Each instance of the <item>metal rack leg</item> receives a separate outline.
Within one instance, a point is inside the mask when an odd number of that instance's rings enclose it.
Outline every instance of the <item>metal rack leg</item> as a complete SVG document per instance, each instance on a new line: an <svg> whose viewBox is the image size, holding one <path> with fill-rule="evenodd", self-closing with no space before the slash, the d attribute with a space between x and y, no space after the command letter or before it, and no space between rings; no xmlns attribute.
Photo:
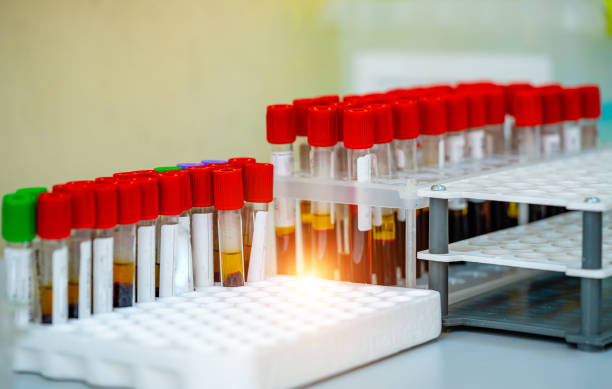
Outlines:
<svg viewBox="0 0 612 389"><path fill-rule="evenodd" d="M581 278L581 299L580 303L581 311L581 331L583 336L588 337L597 336L601 331L601 319L602 281L598 279ZM602 213L598 212L584 211L583 216L582 257L582 269L600 269L602 265ZM588 350L598 349L600 348L583 344L577 346L581 349Z"/></svg>
<svg viewBox="0 0 612 389"><path fill-rule="evenodd" d="M429 252L433 254L448 254L448 199L430 199L429 244ZM448 263L431 261L429 265L429 284L430 288L439 292L441 300L441 312L443 317L448 314Z"/></svg>

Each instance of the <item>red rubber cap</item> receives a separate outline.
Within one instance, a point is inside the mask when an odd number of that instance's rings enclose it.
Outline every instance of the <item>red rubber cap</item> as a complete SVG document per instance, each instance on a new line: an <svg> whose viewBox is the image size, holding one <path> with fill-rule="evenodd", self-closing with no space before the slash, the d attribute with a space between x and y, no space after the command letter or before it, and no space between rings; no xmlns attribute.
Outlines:
<svg viewBox="0 0 612 389"><path fill-rule="evenodd" d="M394 101L391 105L393 118L394 138L397 139L413 139L419 137L419 115L418 100L414 99L402 99Z"/></svg>
<svg viewBox="0 0 612 389"><path fill-rule="evenodd" d="M268 163L257 163L246 165L244 173L244 199L249 202L268 203L273 200L273 165Z"/></svg>
<svg viewBox="0 0 612 389"><path fill-rule="evenodd" d="M308 107L318 104L315 99L309 98L304 98L302 99L297 99L293 100L294 113L295 127L295 131L297 136L307 136L308 129L307 126L307 117Z"/></svg>
<svg viewBox="0 0 612 389"><path fill-rule="evenodd" d="M181 193L182 177L175 173L178 171L165 171L160 173L159 178L159 215L177 215L181 214L183 210L182 205L182 195Z"/></svg>
<svg viewBox="0 0 612 389"><path fill-rule="evenodd" d="M426 96L419 99L419 115L421 128L421 134L428 135L437 135L444 134L447 130L447 122L445 98L442 96L437 96Z"/></svg>
<svg viewBox="0 0 612 389"><path fill-rule="evenodd" d="M234 210L241 209L244 204L244 195L242 175L240 169L230 168L213 170L214 203L215 208L219 210Z"/></svg>
<svg viewBox="0 0 612 389"><path fill-rule="evenodd" d="M368 106L372 111L374 122L374 142L377 144L390 143L393 139L394 133L392 112L389 104L381 103L376 103Z"/></svg>
<svg viewBox="0 0 612 389"><path fill-rule="evenodd" d="M153 177L158 175L159 174L157 171L153 170L139 170L137 171L121 172L115 173L114 172L113 177L117 178L124 177L128 177L147 176L151 176Z"/></svg>
<svg viewBox="0 0 612 389"><path fill-rule="evenodd" d="M228 163L237 165L241 166L245 166L247 164L252 163L256 163L256 159L251 157L236 157L228 159Z"/></svg>
<svg viewBox="0 0 612 389"><path fill-rule="evenodd" d="M601 103L600 90L598 85L585 85L579 87L581 95L582 109L582 118L596 119L601 116Z"/></svg>
<svg viewBox="0 0 612 389"><path fill-rule="evenodd" d="M542 107L542 124L551 124L560 122L562 117L561 114L561 89L557 88L547 87L542 87L538 89L540 95Z"/></svg>
<svg viewBox="0 0 612 389"><path fill-rule="evenodd" d="M343 136L343 124L344 112L345 110L354 106L353 102L339 102L333 104L336 111L337 131L337 138L339 142L343 142L344 137Z"/></svg>
<svg viewBox="0 0 612 389"><path fill-rule="evenodd" d="M319 96L314 98L314 104L319 105L328 105L336 103L340 101L338 95L322 95L324 96Z"/></svg>
<svg viewBox="0 0 612 389"><path fill-rule="evenodd" d="M137 176L135 180L139 186L141 203L140 204L140 220L151 220L157 218L159 215L159 197L158 176Z"/></svg>
<svg viewBox="0 0 612 389"><path fill-rule="evenodd" d="M514 82L516 83L511 83L505 86L504 90L505 90L506 109L506 113L514 115L514 97L516 93L520 90L532 89L533 87L531 84L523 82Z"/></svg>
<svg viewBox="0 0 612 389"><path fill-rule="evenodd" d="M361 103L368 104L377 104L388 103L388 97L385 93L381 93L375 92L377 93L371 93L363 95L361 100L360 101Z"/></svg>
<svg viewBox="0 0 612 389"><path fill-rule="evenodd" d="M337 124L335 108L328 105L324 105L322 106L312 106L308 108L308 114L307 118L308 128L308 142L311 146L320 147L327 147L334 146L337 142Z"/></svg>
<svg viewBox="0 0 612 389"><path fill-rule="evenodd" d="M504 88L495 86L488 88L484 91L484 95L486 106L487 124L500 124L504 123L505 119L505 103Z"/></svg>
<svg viewBox="0 0 612 389"><path fill-rule="evenodd" d="M564 121L575 121L580 119L582 115L582 108L581 93L579 88L574 87L572 88L563 88L561 95L561 99L562 103L561 107L562 117Z"/></svg>
<svg viewBox="0 0 612 389"><path fill-rule="evenodd" d="M468 126L468 103L465 94L461 93L448 95L446 99L447 113L447 128L448 132L464 131Z"/></svg>
<svg viewBox="0 0 612 389"><path fill-rule="evenodd" d="M71 205L71 198L68 193L60 191L61 192L48 192L40 193L37 203L37 234L43 239L64 239L70 236L72 222Z"/></svg>
<svg viewBox="0 0 612 389"><path fill-rule="evenodd" d="M192 191L191 187L190 174L184 170L176 171L175 172L181 177L181 206L184 211L188 210L192 208Z"/></svg>
<svg viewBox="0 0 612 389"><path fill-rule="evenodd" d="M372 147L374 143L374 121L372 111L367 108L351 108L344 110L343 122L344 144L345 147L351 149L368 149Z"/></svg>
<svg viewBox="0 0 612 389"><path fill-rule="evenodd" d="M486 113L486 103L482 92L475 91L471 91L466 94L466 98L468 110L468 124L469 128L477 128L485 126L487 124Z"/></svg>
<svg viewBox="0 0 612 389"><path fill-rule="evenodd" d="M95 205L95 219L94 228L99 229L106 229L115 227L117 224L117 202L116 185L115 183L101 182L95 182L93 186Z"/></svg>
<svg viewBox="0 0 612 389"><path fill-rule="evenodd" d="M541 100L538 91L535 89L525 89L517 91L514 95L513 107L515 120L515 125L518 127L533 126L540 125L542 121L542 117Z"/></svg>
<svg viewBox="0 0 612 389"><path fill-rule="evenodd" d="M95 179L95 182L106 183L115 183L117 182L117 178L115 177L99 177Z"/></svg>
<svg viewBox="0 0 612 389"><path fill-rule="evenodd" d="M95 201L93 188L94 188L93 182L70 182L63 185L63 190L67 191L71 196L72 218L72 228L79 229L93 228L95 221Z"/></svg>
<svg viewBox="0 0 612 389"><path fill-rule="evenodd" d="M192 198L194 208L195 207L208 207L213 205L213 196L212 173L215 168L208 166L199 166L197 167L191 167L187 168L187 172L189 172L191 180Z"/></svg>
<svg viewBox="0 0 612 389"><path fill-rule="evenodd" d="M271 105L267 107L266 117L267 141L271 144L289 144L294 142L296 138L294 112L293 106L289 105Z"/></svg>
<svg viewBox="0 0 612 389"><path fill-rule="evenodd" d="M141 200L140 185L133 179L129 181L121 181L116 184L117 196L117 223L123 225L136 223L140 221L141 211Z"/></svg>

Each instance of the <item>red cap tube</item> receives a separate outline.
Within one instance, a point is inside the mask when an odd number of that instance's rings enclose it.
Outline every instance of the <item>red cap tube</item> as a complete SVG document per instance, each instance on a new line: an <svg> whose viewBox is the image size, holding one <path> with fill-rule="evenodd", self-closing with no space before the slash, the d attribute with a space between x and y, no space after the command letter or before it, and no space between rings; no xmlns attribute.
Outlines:
<svg viewBox="0 0 612 389"><path fill-rule="evenodd" d="M514 116L514 96L518 91L523 90L531 89L534 87L530 84L525 82L514 82L516 83L511 83L505 86L504 91L505 89L506 112Z"/></svg>
<svg viewBox="0 0 612 389"><path fill-rule="evenodd" d="M247 164L256 162L256 159L251 157L236 157L228 159L227 163L232 164L234 164L243 167Z"/></svg>
<svg viewBox="0 0 612 389"><path fill-rule="evenodd" d="M447 95L446 103L447 109L447 128L448 132L464 131L468 126L468 104L465 95L461 93Z"/></svg>
<svg viewBox="0 0 612 389"><path fill-rule="evenodd" d="M289 144L294 142L296 138L294 111L293 105L271 105L267 107L266 118L267 140L270 144Z"/></svg>
<svg viewBox="0 0 612 389"><path fill-rule="evenodd" d="M542 124L550 124L557 123L561 121L561 89L554 88L548 87L542 87L538 88L541 100L542 108Z"/></svg>
<svg viewBox="0 0 612 389"><path fill-rule="evenodd" d="M117 203L116 184L107 182L95 182L93 188L95 203L95 219L94 228L99 229L106 229L115 227L117 224Z"/></svg>
<svg viewBox="0 0 612 389"><path fill-rule="evenodd" d="M561 109L562 113L562 117L564 121L575 121L580 119L582 115L582 103L580 89L575 87L573 88L564 88L561 93L561 100L562 104Z"/></svg>
<svg viewBox="0 0 612 389"><path fill-rule="evenodd" d="M394 136L393 119L390 105L383 103L376 103L368 106L372 111L374 122L374 144L380 144L392 142Z"/></svg>
<svg viewBox="0 0 612 389"><path fill-rule="evenodd" d="M256 163L254 164L250 164L245 167L244 181L244 199L249 202L264 203L270 203L273 199L273 165L268 163Z"/></svg>
<svg viewBox="0 0 612 389"><path fill-rule="evenodd" d="M493 125L500 124L504 123L505 119L505 103L504 88L502 87L495 86L488 88L484 92L484 97L486 105L486 111L487 123Z"/></svg>
<svg viewBox="0 0 612 389"><path fill-rule="evenodd" d="M141 213L141 200L140 185L134 180L129 181L122 181L116 184L117 198L117 223L125 225L137 223L140 219Z"/></svg>
<svg viewBox="0 0 612 389"><path fill-rule="evenodd" d="M338 95L322 95L324 96L319 96L314 98L314 104L319 105L328 105L336 103L340 101Z"/></svg>
<svg viewBox="0 0 612 389"><path fill-rule="evenodd" d="M39 195L37 203L37 233L41 239L64 239L70 237L72 222L71 199L69 194L65 192L44 192Z"/></svg>
<svg viewBox="0 0 612 389"><path fill-rule="evenodd" d="M519 127L533 126L540 125L542 121L542 117L541 100L538 91L534 89L518 90L514 95L513 108L514 109L515 125Z"/></svg>
<svg viewBox="0 0 612 389"><path fill-rule="evenodd" d="M191 180L192 198L194 208L195 207L208 207L213 205L213 186L212 184L213 180L212 175L214 168L209 166L203 166L199 167L190 167L186 170L189 172Z"/></svg>
<svg viewBox="0 0 612 389"><path fill-rule="evenodd" d="M445 99L443 96L425 96L419 99L419 115L421 127L421 134L428 135L437 135L444 134L447 130L447 119Z"/></svg>
<svg viewBox="0 0 612 389"><path fill-rule="evenodd" d="M584 85L579 87L581 95L582 115L583 118L592 119L598 119L601 115L601 103L600 90L598 85Z"/></svg>
<svg viewBox="0 0 612 389"><path fill-rule="evenodd" d="M320 147L327 147L334 146L337 142L337 122L335 109L331 106L325 105L323 106L312 106L308 108L308 114L307 118L308 128L308 142L311 146Z"/></svg>
<svg viewBox="0 0 612 389"><path fill-rule="evenodd" d="M482 93L476 91L472 91L466 94L466 98L468 110L468 124L469 128L477 128L485 126L487 124L486 115L486 103Z"/></svg>
<svg viewBox="0 0 612 389"><path fill-rule="evenodd" d="M294 114L295 128L295 132L297 136L307 136L307 113L309 107L317 104L316 99L308 98L304 98L302 99L297 99L293 100Z"/></svg>
<svg viewBox="0 0 612 389"><path fill-rule="evenodd" d="M419 115L418 100L414 99L402 99L394 101L391 105L393 118L394 138L397 139L413 139L419 137Z"/></svg>
<svg viewBox="0 0 612 389"><path fill-rule="evenodd" d="M95 201L93 187L94 189L93 182L70 182L63 185L61 190L65 191L70 194L71 198L72 218L72 228L77 229L86 229L94 227L95 217Z"/></svg>
<svg viewBox="0 0 612 389"><path fill-rule="evenodd" d="M333 104L336 111L337 131L337 137L339 142L343 142L343 125L344 111L349 108L355 105L351 102L339 102Z"/></svg>
<svg viewBox="0 0 612 389"><path fill-rule="evenodd" d="M351 149L368 149L372 147L374 143L374 121L372 111L367 108L349 108L344 111L343 123L344 143L345 147Z"/></svg>
<svg viewBox="0 0 612 389"><path fill-rule="evenodd" d="M183 212L182 203L182 193L181 195L182 178L174 171L166 171L159 174L159 211L160 215L179 215Z"/></svg>
<svg viewBox="0 0 612 389"><path fill-rule="evenodd" d="M214 204L215 208L219 210L234 210L241 209L244 204L244 193L242 175L241 171L239 169L231 168L213 170Z"/></svg>
<svg viewBox="0 0 612 389"><path fill-rule="evenodd" d="M181 206L184 211L188 210L192 208L192 198L191 189L190 174L184 170L178 171L177 169L176 173L181 177Z"/></svg>
<svg viewBox="0 0 612 389"><path fill-rule="evenodd" d="M135 181L139 184L141 202L140 207L140 220L151 220L157 218L159 215L159 197L158 176L137 176Z"/></svg>

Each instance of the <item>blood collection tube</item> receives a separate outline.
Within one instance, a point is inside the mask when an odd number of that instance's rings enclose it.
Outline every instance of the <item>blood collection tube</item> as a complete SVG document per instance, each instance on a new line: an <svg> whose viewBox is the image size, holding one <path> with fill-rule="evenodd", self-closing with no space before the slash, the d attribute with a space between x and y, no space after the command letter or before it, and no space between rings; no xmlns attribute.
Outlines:
<svg viewBox="0 0 612 389"><path fill-rule="evenodd" d="M267 229L268 212L269 204L273 199L273 165L265 163L250 163L245 165L244 170L244 195L245 201L243 221L243 247L245 270L246 278L248 282L260 281L264 279L265 273L265 264L266 254L265 250Z"/></svg>
<svg viewBox="0 0 612 389"><path fill-rule="evenodd" d="M559 108L559 120L563 121L562 125L561 142L561 147L564 153L576 153L582 149L581 140L583 133L580 124L580 119L582 115L582 105L581 92L580 88L559 88L560 101ZM544 106L542 111L545 111ZM545 131L543 126L542 131Z"/></svg>
<svg viewBox="0 0 612 389"><path fill-rule="evenodd" d="M295 125L296 141L295 139L296 166L295 170L299 173L308 173L310 169L309 157L310 155L310 146L307 140L308 130L307 123L308 107L315 105L315 99L310 98L294 99L293 101L293 105Z"/></svg>
<svg viewBox="0 0 612 389"><path fill-rule="evenodd" d="M344 111L343 120L343 130L344 144L347 149L348 167L348 174L349 180L360 182L370 182L372 179L374 156L371 149L374 143L374 121L372 111L367 108L351 108ZM350 281L360 283L377 283L372 271L372 218L370 205L351 204L349 208L351 221L350 253L351 261L351 269Z"/></svg>
<svg viewBox="0 0 612 389"><path fill-rule="evenodd" d="M95 217L95 201L92 181L74 181L60 186L57 190L54 185L54 190L64 191L70 195L72 212L72 232L68 242L69 254L68 277L68 313L70 318L85 318L91 315L92 240Z"/></svg>
<svg viewBox="0 0 612 389"><path fill-rule="evenodd" d="M248 164L257 162L255 158L249 157L236 157L228 159L228 163L237 165L243 168Z"/></svg>
<svg viewBox="0 0 612 389"><path fill-rule="evenodd" d="M244 286L244 269L242 235L242 222L241 211L244 205L243 183L241 170L233 168L219 169L213 171L214 203L218 213L219 246L221 261L221 277L222 285L226 287Z"/></svg>
<svg viewBox="0 0 612 389"><path fill-rule="evenodd" d="M96 181L93 185L95 208L95 216L93 236L93 245L92 252L93 260L92 265L93 283L92 302L94 314L111 312L113 307L113 269L114 229L117 224L117 204L116 183L106 180L107 182Z"/></svg>
<svg viewBox="0 0 612 389"><path fill-rule="evenodd" d="M204 166L205 165L201 162L186 162L184 163L179 163L175 166L179 167L184 170L190 167Z"/></svg>
<svg viewBox="0 0 612 389"><path fill-rule="evenodd" d="M398 284L398 275L401 271L397 258L395 214L393 208L386 208L374 207L373 211L373 234L372 263L373 271L376 275L377 283L392 286ZM372 113L374 121L374 143L372 150L375 157L374 170L374 177L379 180L387 180L392 178L393 168L392 143L394 134L392 113L390 105L383 103L376 103L368 106Z"/></svg>
<svg viewBox="0 0 612 389"><path fill-rule="evenodd" d="M582 111L582 117L580 122L581 132L581 149L590 149L596 147L598 134L597 125L597 121L601 114L601 104L600 91L598 85L584 85L580 87Z"/></svg>
<svg viewBox="0 0 612 389"><path fill-rule="evenodd" d="M272 105L267 107L266 121L267 131L267 140L271 145L271 161L274 166L274 175L279 176L292 176L294 167L292 143L296 140L294 113L292 105ZM276 198L274 202L274 210L276 249L277 273L282 274L296 275L297 270L296 261L296 252L295 221L296 217L294 200L285 198Z"/></svg>
<svg viewBox="0 0 612 389"><path fill-rule="evenodd" d="M339 204L334 204L335 216L336 243L338 254L338 261L339 265L340 279L344 281L350 281L350 267L351 263L350 252L350 232L351 228L350 221L350 212L348 204ZM338 141L334 150L334 155L335 179L340 180L348 180L348 162L347 149L344 145L343 130L343 124L344 110L355 106L350 102L340 102L332 104L336 111L336 124ZM304 228L304 223L301 227Z"/></svg>
<svg viewBox="0 0 612 389"><path fill-rule="evenodd" d="M524 82L515 82L509 84L504 87L504 96L506 112L504 123L504 134L506 142L506 145L509 145L510 150L513 151L513 145L515 142L514 138L516 134L513 130L515 125L514 104L514 98L517 92L523 90L529 90L534 88L531 84Z"/></svg>
<svg viewBox="0 0 612 389"><path fill-rule="evenodd" d="M485 128L487 124L487 117L486 102L482 91L474 90L466 94L466 99L468 110L468 129L466 132L466 157L473 161L483 160L485 153ZM481 235L490 232L491 228L491 219L490 204L488 201L476 199L468 199L468 228L463 237L471 237Z"/></svg>
<svg viewBox="0 0 612 389"><path fill-rule="evenodd" d="M487 125L485 129L485 154L488 156L504 154L506 150L504 132L505 109L504 90L502 87L492 86L483 91L486 107L486 117Z"/></svg>
<svg viewBox="0 0 612 389"><path fill-rule="evenodd" d="M137 229L137 224L140 220L141 208L140 210L141 198L140 187L134 178L125 178L119 180L116 185L117 199L117 225L114 232L113 239L114 250L113 271L113 307L118 308L132 306L135 299L135 276Z"/></svg>
<svg viewBox="0 0 612 389"><path fill-rule="evenodd" d="M175 245L176 245L176 253L174 265L173 295L179 295L193 290L193 269L191 239L191 215L192 201L190 175L188 172L182 170L176 172L181 178L181 204L183 211L179 216L179 220Z"/></svg>
<svg viewBox="0 0 612 389"><path fill-rule="evenodd" d="M573 134L567 132L568 138L562 137L561 118L561 88L557 86L544 86L537 89L540 96L541 102L542 119L541 124L541 152L542 156L547 157L555 156L561 152L563 140L563 148L574 149L579 149L580 134L578 124L574 126L575 130ZM577 106L580 107L580 98L579 93L576 93L577 98ZM566 135L564 130L563 135Z"/></svg>
<svg viewBox="0 0 612 389"><path fill-rule="evenodd" d="M439 168L444 166L445 158L445 144L444 139L447 128L446 113L446 106L445 97L433 95L420 98L419 103L419 115L421 127L421 133L422 161L423 167Z"/></svg>
<svg viewBox="0 0 612 389"><path fill-rule="evenodd" d="M36 218L37 196L21 193L5 194L2 199L2 236L6 243L4 250L4 256L6 275L6 284L8 301L14 307L14 323L18 329L24 328L28 322L36 322L40 321L37 294L36 264L34 260L34 254L32 242L36 234Z"/></svg>
<svg viewBox="0 0 612 389"><path fill-rule="evenodd" d="M206 166L200 167L193 167L186 169L190 173L193 205L191 217L192 233L193 266L194 284L195 288L206 287L214 284L214 245L213 240L214 236L213 219L214 210L213 206L212 167Z"/></svg>
<svg viewBox="0 0 612 389"><path fill-rule="evenodd" d="M173 295L173 276L175 265L175 253L176 239L179 220L179 215L183 212L181 187L182 183L182 177L178 175L173 171L162 171L159 176L159 208L160 218L157 227L157 254L156 271L156 294L160 297L169 297Z"/></svg>
<svg viewBox="0 0 612 389"><path fill-rule="evenodd" d="M136 302L151 302L155 300L155 293L156 245L156 226L159 216L159 191L157 174L153 175L146 175L142 174L137 176L135 179L139 186L141 203L140 204L140 220L137 225L136 236L137 236L136 251Z"/></svg>
<svg viewBox="0 0 612 389"><path fill-rule="evenodd" d="M445 149L446 153L445 162L450 165L464 162L467 150L466 141L466 130L468 127L468 105L465 93L455 93L447 96L446 102L447 110L447 131L445 139ZM466 199L451 199L448 204L449 232L449 241L450 243L465 239L468 235L468 205Z"/></svg>
<svg viewBox="0 0 612 389"><path fill-rule="evenodd" d="M329 180L334 178L334 148L337 142L337 125L334 108L330 106L313 106L308 109L308 143L311 147L310 164L310 177ZM340 268L338 264L337 239L335 229L333 204L328 202L312 202L311 206L312 220L312 238L311 242L313 274L319 277L329 279L340 279ZM308 245L307 240L303 244Z"/></svg>
<svg viewBox="0 0 612 389"><path fill-rule="evenodd" d="M41 193L38 198L37 211L37 233L41 239L41 251L38 265L39 275L41 321L45 324L58 324L65 323L68 318L68 252L67 239L70 235L72 219L70 195L62 192L54 192L50 193Z"/></svg>
<svg viewBox="0 0 612 389"><path fill-rule="evenodd" d="M542 117L541 106L541 102L538 91L533 89L518 90L514 95L513 106L513 111L515 124L512 131L512 151L519 154L523 159L534 159L539 157L540 145L540 126Z"/></svg>

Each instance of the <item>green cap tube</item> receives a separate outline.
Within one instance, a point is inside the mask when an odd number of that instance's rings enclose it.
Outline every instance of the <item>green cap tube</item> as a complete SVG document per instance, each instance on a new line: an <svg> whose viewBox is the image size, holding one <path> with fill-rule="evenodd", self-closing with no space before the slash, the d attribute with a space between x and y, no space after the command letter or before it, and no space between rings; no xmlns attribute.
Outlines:
<svg viewBox="0 0 612 389"><path fill-rule="evenodd" d="M40 193L43 193L48 191L46 187L27 187L23 188L17 189L16 194L31 195L37 198Z"/></svg>
<svg viewBox="0 0 612 389"><path fill-rule="evenodd" d="M8 242L29 242L36 236L36 210L37 198L30 194L16 193L4 195L2 199L2 237Z"/></svg>
<svg viewBox="0 0 612 389"><path fill-rule="evenodd" d="M178 166L164 166L162 167L155 167L154 170L158 172L168 171L177 170L182 170L182 168Z"/></svg>

